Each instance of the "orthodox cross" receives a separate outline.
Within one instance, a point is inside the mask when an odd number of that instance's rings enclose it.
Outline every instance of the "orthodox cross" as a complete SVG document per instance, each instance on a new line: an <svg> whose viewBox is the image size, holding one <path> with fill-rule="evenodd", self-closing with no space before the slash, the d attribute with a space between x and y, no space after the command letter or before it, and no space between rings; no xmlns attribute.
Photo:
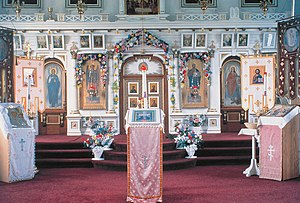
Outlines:
<svg viewBox="0 0 300 203"><path fill-rule="evenodd" d="M271 162L273 160L271 159L275 156L273 154L275 151L274 147L271 145L269 145L267 152L268 150L268 155Z"/></svg>
<svg viewBox="0 0 300 203"><path fill-rule="evenodd" d="M147 155L143 155L142 158L142 160L144 167L145 170L148 166L148 161L149 159Z"/></svg>
<svg viewBox="0 0 300 203"><path fill-rule="evenodd" d="M19 143L21 144L21 151L24 151L24 146L25 140L22 138Z"/></svg>

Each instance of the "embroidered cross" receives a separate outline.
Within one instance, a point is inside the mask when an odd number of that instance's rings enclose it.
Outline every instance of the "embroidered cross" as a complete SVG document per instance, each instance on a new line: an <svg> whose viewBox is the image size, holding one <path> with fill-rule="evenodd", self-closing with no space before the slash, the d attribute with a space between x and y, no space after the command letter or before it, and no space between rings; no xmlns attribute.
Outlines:
<svg viewBox="0 0 300 203"><path fill-rule="evenodd" d="M275 151L274 147L271 145L269 145L267 152L268 150L268 155L271 162L273 160L271 159L275 156L273 154Z"/></svg>
<svg viewBox="0 0 300 203"><path fill-rule="evenodd" d="M144 166L144 168L145 170L148 166L148 161L149 159L147 155L143 155L142 158L142 162Z"/></svg>
<svg viewBox="0 0 300 203"><path fill-rule="evenodd" d="M21 144L21 151L24 151L24 146L25 140L22 138L19 143Z"/></svg>

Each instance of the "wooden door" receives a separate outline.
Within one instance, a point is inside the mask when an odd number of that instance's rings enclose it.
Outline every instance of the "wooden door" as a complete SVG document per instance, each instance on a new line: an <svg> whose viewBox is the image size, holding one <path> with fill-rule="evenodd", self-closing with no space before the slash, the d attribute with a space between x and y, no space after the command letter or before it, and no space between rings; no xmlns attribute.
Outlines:
<svg viewBox="0 0 300 203"><path fill-rule="evenodd" d="M62 64L59 60L55 59L50 59L45 61L44 70L45 100L44 98L45 104L45 111L42 113L40 123L40 134L66 134L67 130L66 120L65 115L66 117L66 94L65 71Z"/></svg>
<svg viewBox="0 0 300 203"><path fill-rule="evenodd" d="M125 133L125 121L124 119L126 115L127 110L131 108L143 108L144 106L142 99L145 93L142 90L142 78L141 71L139 71L139 64L144 63L148 66L147 77L147 93L148 108L158 108L163 110L167 118L168 112L167 102L168 94L167 82L164 65L159 58L147 55L140 56L134 56L125 61L123 66L121 75L120 92L120 129L121 133ZM167 132L168 123L168 119L166 119L164 124Z"/></svg>
<svg viewBox="0 0 300 203"><path fill-rule="evenodd" d="M221 96L222 94L221 109L222 117L221 128L222 132L237 132L244 127L245 117L245 112L241 106L241 87L240 82L241 72L240 57L228 57L222 65L221 84Z"/></svg>

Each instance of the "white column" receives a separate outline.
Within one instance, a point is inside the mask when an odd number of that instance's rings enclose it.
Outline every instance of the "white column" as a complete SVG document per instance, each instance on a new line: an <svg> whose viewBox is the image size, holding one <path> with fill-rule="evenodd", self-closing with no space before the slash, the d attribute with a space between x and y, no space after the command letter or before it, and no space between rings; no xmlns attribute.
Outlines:
<svg viewBox="0 0 300 203"><path fill-rule="evenodd" d="M114 64L113 57L114 51L109 50L108 53L108 82L107 101L108 99L107 104L108 106L106 114L107 113L115 113L113 101L114 97L114 91L112 87L113 86L114 78Z"/></svg>
<svg viewBox="0 0 300 203"><path fill-rule="evenodd" d="M175 95L174 93L175 99L175 107L173 111L173 112L177 112L177 113L181 112L181 100L180 96L181 94L181 89L179 77L179 66L178 68L179 60L179 50L175 49L173 51L172 49L173 55L174 64L173 65L174 69L175 87L174 86L175 91Z"/></svg>
<svg viewBox="0 0 300 203"><path fill-rule="evenodd" d="M144 99L144 108L146 108L147 110L148 106L148 102L147 89L147 78L146 80L147 75L146 77L147 72L146 70L142 70L142 96Z"/></svg>
<svg viewBox="0 0 300 203"><path fill-rule="evenodd" d="M79 98L79 88L77 88L76 81L77 80L73 77L75 74L75 69L76 61L75 59L71 59L70 61L69 59L69 63L68 67L71 67L67 69L67 78L72 78L67 80L67 87L68 91L67 98L68 104L67 102L68 108L68 114L79 114L79 104L78 106Z"/></svg>
<svg viewBox="0 0 300 203"><path fill-rule="evenodd" d="M165 14L165 0L160 0L160 4L159 7L160 9L159 14Z"/></svg>
<svg viewBox="0 0 300 203"><path fill-rule="evenodd" d="M125 9L124 1L125 2L124 0L119 0L119 14L124 15L125 13L124 11Z"/></svg>

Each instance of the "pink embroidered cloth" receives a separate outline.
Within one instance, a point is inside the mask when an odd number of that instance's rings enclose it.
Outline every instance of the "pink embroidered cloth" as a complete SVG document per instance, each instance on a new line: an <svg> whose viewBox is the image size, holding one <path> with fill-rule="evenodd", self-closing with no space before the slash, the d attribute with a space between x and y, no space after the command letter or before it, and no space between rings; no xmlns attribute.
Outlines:
<svg viewBox="0 0 300 203"><path fill-rule="evenodd" d="M146 203L162 202L162 182L163 174L162 151L162 134L159 126L140 126L138 127L130 127L128 133L127 137L128 141L127 158L127 201L137 203Z"/></svg>
<svg viewBox="0 0 300 203"><path fill-rule="evenodd" d="M278 126L270 125L263 125L260 129L260 153L259 157L260 163L260 178L263 178L277 180L281 181L282 179L282 140L281 131L282 131Z"/></svg>

